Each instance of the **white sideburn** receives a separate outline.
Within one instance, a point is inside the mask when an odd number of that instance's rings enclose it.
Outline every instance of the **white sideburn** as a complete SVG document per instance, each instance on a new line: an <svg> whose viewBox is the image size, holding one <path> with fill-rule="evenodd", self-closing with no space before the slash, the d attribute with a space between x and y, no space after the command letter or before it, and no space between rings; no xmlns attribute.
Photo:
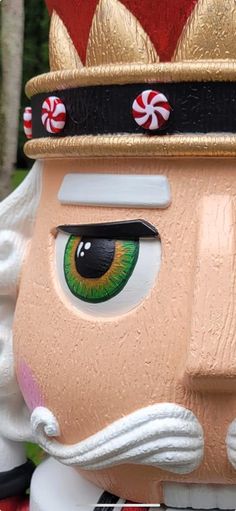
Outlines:
<svg viewBox="0 0 236 511"><path fill-rule="evenodd" d="M169 206L171 201L171 195L169 182L166 176L158 175L134 175L92 174L69 174L64 177L58 196L59 201L63 204L78 204L104 206L129 207L158 208L165 208Z"/></svg>
<svg viewBox="0 0 236 511"><path fill-rule="evenodd" d="M20 277L25 251L32 234L37 209L41 191L41 170L42 166L40 162L36 162L31 171L24 181L10 196L0 203L0 454L0 472L8 471L25 462L25 456L23 444L15 442L22 442L27 439L31 439L30 416L22 397L15 378L12 339L12 327Z"/></svg>
<svg viewBox="0 0 236 511"><path fill-rule="evenodd" d="M204 442L202 427L192 412L177 404L161 403L134 412L116 421L99 432L82 441L72 445L63 445L51 437L61 435L57 420L48 409L41 407L35 409L31 417L32 432L38 442L45 451L66 465L76 465L86 470L95 470L122 464L129 463L153 466L178 474L188 474L199 466L203 458Z"/></svg>
<svg viewBox="0 0 236 511"><path fill-rule="evenodd" d="M189 509L200 510L231 510L236 508L236 485L231 485L193 484L171 483L163 483L163 493L165 505L171 507L171 510L174 511L173 508Z"/></svg>
<svg viewBox="0 0 236 511"><path fill-rule="evenodd" d="M0 473L9 471L17 467L22 465L26 461L25 456L25 447L23 443L13 442L7 439L0 436Z"/></svg>

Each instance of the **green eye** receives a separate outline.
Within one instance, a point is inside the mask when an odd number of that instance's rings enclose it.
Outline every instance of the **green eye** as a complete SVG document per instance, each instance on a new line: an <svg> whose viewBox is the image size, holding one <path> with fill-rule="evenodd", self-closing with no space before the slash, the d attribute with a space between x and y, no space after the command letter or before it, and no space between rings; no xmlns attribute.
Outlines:
<svg viewBox="0 0 236 511"><path fill-rule="evenodd" d="M107 301L117 295L124 287L131 276L136 265L139 253L139 240L120 240L100 239L71 236L68 241L65 249L64 258L64 273L67 285L72 293L78 298L86 302L93 303L99 303Z"/></svg>

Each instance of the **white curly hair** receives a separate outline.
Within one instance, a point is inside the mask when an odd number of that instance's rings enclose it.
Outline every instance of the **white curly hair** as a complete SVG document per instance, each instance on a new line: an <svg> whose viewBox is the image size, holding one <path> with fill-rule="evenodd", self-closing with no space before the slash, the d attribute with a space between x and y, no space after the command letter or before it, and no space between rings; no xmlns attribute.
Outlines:
<svg viewBox="0 0 236 511"><path fill-rule="evenodd" d="M25 249L31 238L41 193L41 185L42 163L37 161L21 185L8 197L0 203L0 454L0 472L8 471L24 463L25 458L23 441L32 439L30 426L29 413L23 399L15 377L12 335L12 328L18 292L20 276L23 264Z"/></svg>

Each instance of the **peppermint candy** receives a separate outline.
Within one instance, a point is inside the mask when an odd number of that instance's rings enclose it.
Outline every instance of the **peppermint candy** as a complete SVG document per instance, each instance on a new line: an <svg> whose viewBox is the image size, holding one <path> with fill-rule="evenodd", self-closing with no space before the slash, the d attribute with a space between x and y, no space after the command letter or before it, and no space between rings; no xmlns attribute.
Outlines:
<svg viewBox="0 0 236 511"><path fill-rule="evenodd" d="M132 107L132 114L135 121L139 126L147 130L157 130L164 126L168 120L170 115L171 109L170 105L165 95L159 91L149 90L144 90L134 101Z"/></svg>
<svg viewBox="0 0 236 511"><path fill-rule="evenodd" d="M23 118L23 126L24 132L27 138L30 139L32 138L32 108L30 107L26 107L24 111Z"/></svg>
<svg viewBox="0 0 236 511"><path fill-rule="evenodd" d="M55 96L50 96L43 102L41 119L44 126L48 133L57 134L61 132L64 128L66 121L66 109L64 104L62 100Z"/></svg>

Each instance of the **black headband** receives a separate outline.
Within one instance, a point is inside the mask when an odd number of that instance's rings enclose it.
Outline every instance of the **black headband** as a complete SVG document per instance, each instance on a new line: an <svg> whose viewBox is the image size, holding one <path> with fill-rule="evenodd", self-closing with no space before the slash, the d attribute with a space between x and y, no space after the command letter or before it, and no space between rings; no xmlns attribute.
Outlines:
<svg viewBox="0 0 236 511"><path fill-rule="evenodd" d="M32 99L32 118L33 138L52 137L63 137L79 135L125 134L130 133L135 134L146 133L150 135L156 135L194 133L220 133L225 132L236 133L236 82L179 82L177 83L158 83L102 86L89 86L56 91L35 95ZM150 89L165 94L171 108L170 117L166 124L158 130L150 131L138 126L132 115L132 106L135 99L145 91ZM58 134L49 134L42 123L42 103L51 96L55 96L61 99L66 109L66 123L64 129Z"/></svg>

